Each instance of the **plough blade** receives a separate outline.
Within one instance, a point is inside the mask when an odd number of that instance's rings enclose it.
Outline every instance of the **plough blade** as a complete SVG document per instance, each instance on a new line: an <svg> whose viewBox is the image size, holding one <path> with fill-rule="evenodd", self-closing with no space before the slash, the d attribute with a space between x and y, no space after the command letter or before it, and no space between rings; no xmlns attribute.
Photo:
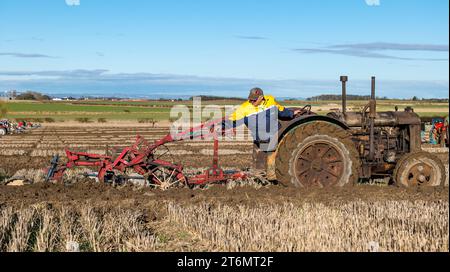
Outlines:
<svg viewBox="0 0 450 272"><path fill-rule="evenodd" d="M47 173L45 180L45 182L49 182L53 178L58 166L59 160L59 154L57 154L52 158L51 163L51 165L48 170Z"/></svg>

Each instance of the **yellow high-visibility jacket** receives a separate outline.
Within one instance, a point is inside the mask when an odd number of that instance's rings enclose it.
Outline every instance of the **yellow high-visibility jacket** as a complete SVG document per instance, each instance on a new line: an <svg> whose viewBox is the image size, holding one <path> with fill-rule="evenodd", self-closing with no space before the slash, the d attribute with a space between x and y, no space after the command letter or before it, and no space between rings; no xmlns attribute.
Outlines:
<svg viewBox="0 0 450 272"><path fill-rule="evenodd" d="M249 101L243 102L237 110L230 115L229 120L232 121L237 121L249 116L260 113L269 109L273 107L278 107L279 116L286 117L293 117L293 112L280 105L273 96L269 95L265 95L263 101L260 105L256 107L252 105Z"/></svg>

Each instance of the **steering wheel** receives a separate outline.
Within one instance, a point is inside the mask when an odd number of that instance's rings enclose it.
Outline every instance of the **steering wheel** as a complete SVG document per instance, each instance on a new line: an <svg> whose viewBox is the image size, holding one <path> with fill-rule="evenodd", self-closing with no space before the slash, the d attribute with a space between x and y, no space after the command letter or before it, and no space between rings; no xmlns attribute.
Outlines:
<svg viewBox="0 0 450 272"><path fill-rule="evenodd" d="M300 116L306 113L306 114L310 114L312 106L311 108L311 105L307 105L300 109L301 112L296 116Z"/></svg>

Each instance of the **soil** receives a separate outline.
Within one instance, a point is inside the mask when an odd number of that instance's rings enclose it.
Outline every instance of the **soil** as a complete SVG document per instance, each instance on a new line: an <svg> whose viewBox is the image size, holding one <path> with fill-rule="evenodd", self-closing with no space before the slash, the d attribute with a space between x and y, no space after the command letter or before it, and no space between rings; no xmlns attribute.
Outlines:
<svg viewBox="0 0 450 272"><path fill-rule="evenodd" d="M227 189L226 185L214 184L202 189L195 189L181 188L164 191L147 188L140 188L130 185L119 187L115 187L86 180L72 185L41 183L16 187L12 186L0 186L0 205L16 206L29 205L42 202L56 203L87 202L97 203L108 206L137 207L141 208L152 202L172 201L184 204L192 204L206 201L211 203L242 204L254 205L260 203L282 204L284 203L321 202L325 204L332 202L345 202L361 200L370 202L394 200L448 201L449 197L448 187L440 188L413 188L409 189L392 186L356 185L351 187L322 189L318 188L309 189L293 188L288 188L281 185L268 185L257 188L249 185Z"/></svg>
<svg viewBox="0 0 450 272"><path fill-rule="evenodd" d="M39 157L17 156L0 156L0 169L3 169L7 176L11 176L15 174L18 170L25 169L42 169L48 167L51 161L51 157Z"/></svg>
<svg viewBox="0 0 450 272"><path fill-rule="evenodd" d="M300 202L310 202L317 201L325 203L340 201L344 202L357 200L372 201L403 200L448 201L449 197L448 187L440 188L418 188L406 189L393 186L359 185L350 186L345 188L312 189L287 188L280 185L270 185L261 187L248 185L227 190L227 186L217 184L208 186L204 189L173 189L166 191L147 188L141 189L131 185L117 188L104 184L95 183L91 181L85 181L69 185L41 183L16 187L0 185L0 205L22 206L42 202L47 202L55 204L90 202L96 205L135 207L144 208L151 204L172 201L188 204L206 201L215 203L244 204ZM36 139L35 145L49 142L46 138L55 137L64 144L72 143L66 137L77 136L75 142L95 145L97 139L92 139L93 133L98 136L115 138L118 134L126 134L132 139L138 131L147 134L151 133L151 128L128 129L108 127L98 128L84 127L79 129L72 127L59 127L55 126L47 129L39 129L26 134L5 137L5 141L0 142L3 146L19 144L23 141L29 141ZM19 170L24 169L42 169L48 167L51 157L12 156L0 155L0 175L11 176ZM251 154L228 155L220 156L220 164L224 167L232 167L238 169L246 168L251 166ZM211 156L185 155L174 155L174 161L182 163L187 167L209 167L212 162ZM196 153L199 149L213 148L201 146L181 144L170 149L181 150L190 150ZM248 145L230 146L223 147L227 149L233 148L239 151L251 151L252 144L248 141ZM448 166L448 153L438 155L443 158ZM155 128L155 135L164 135L160 128Z"/></svg>

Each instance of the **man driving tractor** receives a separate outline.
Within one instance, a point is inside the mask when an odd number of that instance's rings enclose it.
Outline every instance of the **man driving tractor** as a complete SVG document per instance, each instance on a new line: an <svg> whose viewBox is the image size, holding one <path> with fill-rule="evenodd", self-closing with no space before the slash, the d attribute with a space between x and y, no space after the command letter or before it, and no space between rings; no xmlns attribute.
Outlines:
<svg viewBox="0 0 450 272"><path fill-rule="evenodd" d="M301 112L301 110L291 110L286 108L282 106L277 102L273 96L269 95L264 95L263 89L257 88L252 88L247 101L240 105L240 106L231 116L228 120L235 121L241 120L251 115L260 113L273 107L276 107L278 110L278 117L292 119L293 117Z"/></svg>
<svg viewBox="0 0 450 272"><path fill-rule="evenodd" d="M302 113L302 109L296 109L294 110L286 108L278 103L272 95L264 95L262 88L252 88L247 101L240 105L222 124L223 131L245 124L250 131L251 131L254 142L253 157L255 163L262 160L258 160L257 155L262 151L266 152L275 150L278 143L278 139L277 134L280 127L278 119L291 120L297 115Z"/></svg>

